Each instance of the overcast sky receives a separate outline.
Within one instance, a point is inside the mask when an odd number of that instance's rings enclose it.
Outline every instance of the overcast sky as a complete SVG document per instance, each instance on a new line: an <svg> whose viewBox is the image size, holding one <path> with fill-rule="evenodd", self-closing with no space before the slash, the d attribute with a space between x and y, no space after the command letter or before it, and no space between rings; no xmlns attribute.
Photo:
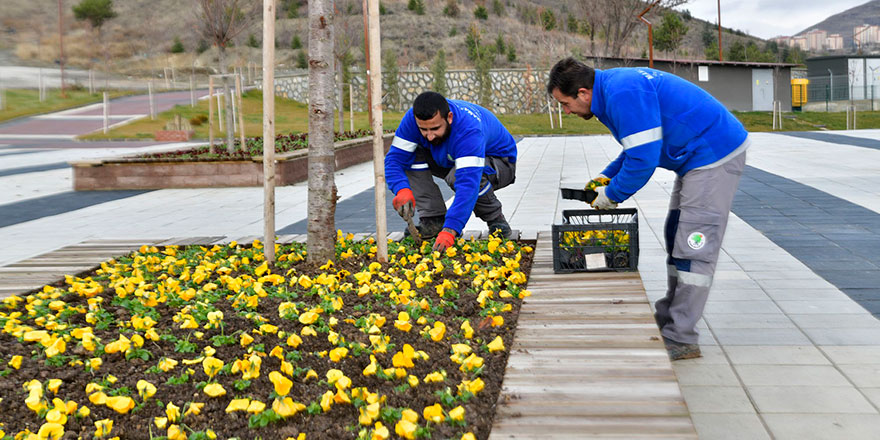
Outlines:
<svg viewBox="0 0 880 440"><path fill-rule="evenodd" d="M781 35L791 35L821 21L830 16L868 2L868 0L721 0L721 21L723 26L744 31L752 35L766 39ZM717 0L691 0L680 9L688 9L693 16L715 23L717 18Z"/></svg>

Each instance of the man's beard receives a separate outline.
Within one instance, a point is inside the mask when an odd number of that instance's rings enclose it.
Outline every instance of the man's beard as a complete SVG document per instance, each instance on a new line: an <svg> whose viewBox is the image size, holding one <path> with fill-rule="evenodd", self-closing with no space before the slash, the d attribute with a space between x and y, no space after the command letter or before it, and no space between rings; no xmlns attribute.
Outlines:
<svg viewBox="0 0 880 440"><path fill-rule="evenodd" d="M449 138L451 134L451 126L448 122L444 121L446 124L446 128L445 133L442 137L438 137L431 141L429 141L432 145L439 146Z"/></svg>
<svg viewBox="0 0 880 440"><path fill-rule="evenodd" d="M590 112L589 111L585 114L581 115L579 115L582 119L587 120L591 119L594 115Z"/></svg>

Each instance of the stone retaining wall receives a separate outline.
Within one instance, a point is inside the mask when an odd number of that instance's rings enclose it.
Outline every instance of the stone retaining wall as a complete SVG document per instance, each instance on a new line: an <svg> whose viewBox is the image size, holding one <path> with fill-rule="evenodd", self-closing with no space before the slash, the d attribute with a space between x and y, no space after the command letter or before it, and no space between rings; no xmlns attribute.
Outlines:
<svg viewBox="0 0 880 440"><path fill-rule="evenodd" d="M491 101L486 107L496 113L532 113L545 111L550 98L545 89L549 72L545 70L519 69L498 70L489 71L492 86ZM386 95L385 109L403 111L408 109L417 95L424 91L432 89L434 78L432 72L421 70L419 71L402 71L399 76L398 86L400 93L399 102L389 102ZM476 70L451 70L446 73L447 98L480 103L478 79ZM276 77L275 82L276 95L302 102L308 102L308 73ZM364 74L355 72L352 79L355 111L366 111L366 78Z"/></svg>

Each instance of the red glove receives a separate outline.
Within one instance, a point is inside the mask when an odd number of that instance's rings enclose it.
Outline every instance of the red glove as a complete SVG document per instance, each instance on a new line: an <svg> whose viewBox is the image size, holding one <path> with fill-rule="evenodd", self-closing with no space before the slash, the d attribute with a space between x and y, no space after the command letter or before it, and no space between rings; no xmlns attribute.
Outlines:
<svg viewBox="0 0 880 440"><path fill-rule="evenodd" d="M415 207L415 202L413 192L408 188L403 188L397 192L396 196L392 199L392 205L401 217L412 217Z"/></svg>
<svg viewBox="0 0 880 440"><path fill-rule="evenodd" d="M435 240L435 243L432 248L434 251L443 252L448 248L454 245L455 239L455 232L448 228L444 228L437 236Z"/></svg>

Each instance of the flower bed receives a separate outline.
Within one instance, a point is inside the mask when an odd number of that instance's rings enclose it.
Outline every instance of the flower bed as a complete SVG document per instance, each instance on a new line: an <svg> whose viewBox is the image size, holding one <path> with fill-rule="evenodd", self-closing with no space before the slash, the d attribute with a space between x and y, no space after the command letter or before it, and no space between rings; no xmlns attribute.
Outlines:
<svg viewBox="0 0 880 440"><path fill-rule="evenodd" d="M508 240L462 241L442 254L431 251L428 243L416 249L410 240L389 243L390 263L374 263L375 243L371 240L357 242L338 234L335 262L316 267L306 264L304 244L277 246L278 264L268 266L262 259L261 243L242 245L143 247L137 252L103 263L99 269L25 295L6 298L0 307L0 438L82 438L167 439L245 438L282 439L488 438L521 300L530 293L524 289L533 249Z"/></svg>

